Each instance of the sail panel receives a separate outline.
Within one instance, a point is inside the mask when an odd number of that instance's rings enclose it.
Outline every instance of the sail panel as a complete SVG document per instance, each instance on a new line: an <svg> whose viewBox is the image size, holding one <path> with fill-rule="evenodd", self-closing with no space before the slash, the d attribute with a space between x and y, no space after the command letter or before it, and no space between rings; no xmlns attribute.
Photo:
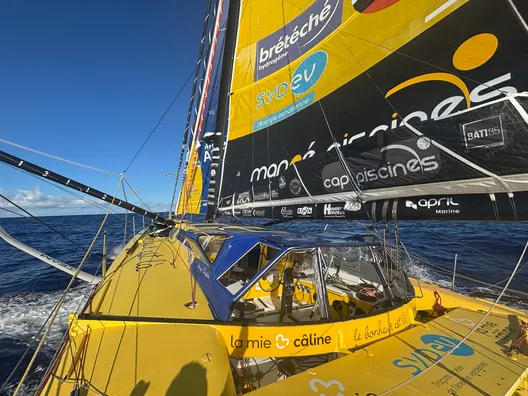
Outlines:
<svg viewBox="0 0 528 396"><path fill-rule="evenodd" d="M326 1L253 1L242 1L240 29L232 92L228 143L225 156L220 208L245 210L249 209L330 202L373 201L427 195L466 195L524 191L528 185L528 116L526 112L527 97L519 93L527 90L528 38L520 20L507 1L470 2L461 0L442 10L443 1L375 1L363 9L358 2Z"/></svg>

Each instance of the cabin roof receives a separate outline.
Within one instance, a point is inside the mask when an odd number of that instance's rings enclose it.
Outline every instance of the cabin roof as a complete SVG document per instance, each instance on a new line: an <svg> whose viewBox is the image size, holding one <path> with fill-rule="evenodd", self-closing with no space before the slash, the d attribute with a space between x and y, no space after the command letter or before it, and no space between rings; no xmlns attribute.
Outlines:
<svg viewBox="0 0 528 396"><path fill-rule="evenodd" d="M189 234L230 235L238 238L251 238L258 242L269 242L286 247L297 248L304 248L325 246L332 245L367 245L378 244L377 239L370 234L334 231L312 232L294 232L254 226L246 226L215 224L197 224L190 227Z"/></svg>

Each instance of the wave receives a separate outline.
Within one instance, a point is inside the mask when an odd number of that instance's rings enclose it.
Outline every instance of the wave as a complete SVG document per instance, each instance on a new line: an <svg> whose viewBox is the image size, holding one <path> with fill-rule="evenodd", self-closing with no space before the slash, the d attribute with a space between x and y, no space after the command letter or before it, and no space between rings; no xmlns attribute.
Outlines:
<svg viewBox="0 0 528 396"><path fill-rule="evenodd" d="M23 292L4 295L0 296L0 343L2 347L2 360L18 360L30 344L46 321L62 295L63 291L55 291L51 292ZM55 352L59 347L68 326L68 314L78 312L84 305L93 287L87 284L81 284L70 290L49 332L43 347L21 394L32 394L42 377ZM4 390L10 394L21 376L28 360L27 358L25 362ZM0 365L0 388L10 374L15 364L4 366ZM38 342L34 343L29 354L31 356Z"/></svg>

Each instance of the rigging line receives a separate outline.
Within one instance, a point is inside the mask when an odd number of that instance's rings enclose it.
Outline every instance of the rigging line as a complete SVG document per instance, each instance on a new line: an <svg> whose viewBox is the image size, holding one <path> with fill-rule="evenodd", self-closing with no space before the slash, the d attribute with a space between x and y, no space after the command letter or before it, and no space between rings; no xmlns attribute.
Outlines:
<svg viewBox="0 0 528 396"><path fill-rule="evenodd" d="M414 254L409 254L409 259L413 258L417 260L419 265L423 265L434 268L439 271L447 273L452 275L453 271L435 264L434 264L423 258ZM507 281L508 277L494 284L489 283L475 278L470 277L457 271L456 276L473 282L488 286L488 287L501 288L499 285ZM510 292L528 296L528 293L518 290L513 289L509 289ZM528 264L527 260L520 268L517 272L519 273L524 270Z"/></svg>
<svg viewBox="0 0 528 396"><path fill-rule="evenodd" d="M19 359L17 363L10 373L9 375L0 388L0 394L4 389L12 378L22 363L34 344L40 334L41 334L50 318L57 304L56 304L54 309L50 313L42 325L32 339L26 348L23 354ZM76 312L80 312L87 299L91 296L91 291L90 293L86 293L85 297L80 299ZM61 338L61 345L66 339L73 324L71 321ZM61 349L62 348L57 348L51 361L55 361L55 360ZM102 264L102 260L101 260L98 267L95 272L93 276L95 277L99 271ZM51 370L52 366L50 364L44 376L45 379ZM93 291L95 286L90 290Z"/></svg>
<svg viewBox="0 0 528 396"><path fill-rule="evenodd" d="M47 179L28 172L23 169L14 167L13 168L18 170L28 175L37 179L38 180L43 181L79 199L80 199L105 212L107 209L106 207L90 199L79 194L74 193L73 191L60 186L54 183ZM120 219L122 218L118 216L122 213L120 213L112 209L112 215L116 216ZM19 215L23 217L26 217L20 214L12 212ZM1 209L7 210L6 208L0 207ZM31 217L27 217L33 220L35 220ZM82 250L86 250L83 247Z"/></svg>
<svg viewBox="0 0 528 396"><path fill-rule="evenodd" d="M13 394L15 396L18 394L34 363L38 354L42 348L52 326L58 314L60 309L64 302L67 294L71 288L78 275L81 271L84 264L89 256L92 249L103 228L110 213L110 210L113 204L114 200L112 200L101 224L89 247L86 251L77 269L71 278L62 295L58 301L53 311L47 327L21 379ZM114 195L116 196L122 183L121 177Z"/></svg>
<svg viewBox="0 0 528 396"><path fill-rule="evenodd" d="M29 212L17 204L12 201L8 198L2 194L0 192L0 197L7 201L9 203L25 213L33 219L39 222L48 228L60 235L67 240L82 250L85 250L85 248L74 241L61 232L57 230L37 217L33 215Z"/></svg>
<svg viewBox="0 0 528 396"><path fill-rule="evenodd" d="M77 198L85 201L93 206L103 210L104 213L107 208L101 204L79 194L75 193L70 189L67 189L59 185L54 183L47 179L28 172L22 168L12 167L28 175L37 179L38 180L43 181ZM112 214L115 215L121 214L113 209Z"/></svg>
<svg viewBox="0 0 528 396"><path fill-rule="evenodd" d="M507 184L503 180L501 177L470 161L435 140L428 137L415 127L403 120L403 119L390 100L385 95L366 68L361 64L359 60L350 49L342 38L338 35L339 38L364 72L372 82L383 97L397 115L403 124L407 128L416 135L421 137L423 136L428 138L431 144L447 154L468 166L486 175L491 177L500 184L503 189L507 192L510 191Z"/></svg>
<svg viewBox="0 0 528 396"><path fill-rule="evenodd" d="M309 197L314 201L313 197L307 188L299 172L295 162L291 164L295 172L303 188L306 192ZM293 159L288 152L286 148L280 139L277 133L273 124L270 126L273 132L281 144L288 157L290 157L290 161ZM281 3L282 12L283 28L283 33L285 33L286 26L284 4L284 0ZM269 128L266 128L266 134L268 138L267 152L268 154L268 167L270 166L270 162L269 155L270 151L269 138ZM291 71L289 55L287 54L288 65L289 81L293 80L292 79L292 73ZM270 206L272 205L271 182L270 178L268 178L269 194ZM292 100L294 108L297 101L292 90L291 92ZM267 103L264 108L268 116L270 116L268 105ZM302 52L299 47L298 42L297 45L301 54ZM257 84L260 89L260 84L258 81ZM298 126L298 119L297 124Z"/></svg>
<svg viewBox="0 0 528 396"><path fill-rule="evenodd" d="M350 181L356 193L362 202L366 202L364 197L361 189L357 182L356 178L352 174L349 167L345 157L344 157L342 152L332 131L321 101L320 99L318 102L320 106L323 115L328 129L335 145L334 146L341 164L345 170ZM368 209L365 208L368 214Z"/></svg>
<svg viewBox="0 0 528 396"><path fill-rule="evenodd" d="M213 205L216 205L215 212L215 218L220 217L220 213L218 208L222 199L221 195L221 191L224 179L225 158L226 158L229 141L229 123L233 92L232 92L235 75L236 57L236 50L239 41L240 29L237 28L236 35L233 45L233 55L234 59L232 63L232 67L230 79L231 79L231 83L229 87L229 93L230 97L228 103L227 110L226 108L228 122L226 124L223 137L224 141L222 142L221 157L219 161L219 166L217 171L220 170L219 177L219 181L217 184L216 199ZM239 2L238 19L236 26L239 27L242 19L244 17L249 1L246 1L241 13L240 10L243 4ZM249 34L251 42L251 29Z"/></svg>
<svg viewBox="0 0 528 396"><path fill-rule="evenodd" d="M1 209L3 210L19 216L22 217L27 218L27 217L20 213L13 211L2 206L0 206L0 210Z"/></svg>
<svg viewBox="0 0 528 396"><path fill-rule="evenodd" d="M528 33L528 26L526 22L519 11L515 5L512 0L507 0L510 7L514 13L526 32Z"/></svg>
<svg viewBox="0 0 528 396"><path fill-rule="evenodd" d="M412 263L412 257L420 262L419 263L447 273L452 274L453 272L445 268L432 263L422 257L407 251L406 247L400 238L400 243L402 246L409 259L409 262ZM457 272L457 277L463 278L465 279L491 287L500 288L499 284L504 283L508 278L496 283L497 284L492 284L487 282L458 273ZM528 293L518 290L510 289L510 292L528 296ZM528 265L528 261L523 264L523 266L517 271L519 272L523 270ZM354 221L358 224L362 226L367 230L370 231L364 224L359 221ZM375 228L374 233L381 239L383 238ZM415 277L421 290L420 279L416 277ZM489 255L495 258L495 256Z"/></svg>
<svg viewBox="0 0 528 396"><path fill-rule="evenodd" d="M275 128L273 124L266 128L266 134L269 142L269 129L270 127L282 147L287 156L290 160L294 158L289 154L289 153L282 141L279 137ZM301 176L295 163L292 163L293 168L303 188L306 192L310 199L312 199L312 203L315 200L307 188ZM271 114L268 107L268 104L264 104L264 110L269 117ZM285 26L284 7L284 1L281 2L283 14L283 26ZM290 81L291 79L291 69L292 68L288 67L288 71L290 75ZM269 143L268 145L268 167L269 165ZM252 63L252 62L248 62L248 71ZM260 83L258 80L256 83L260 90ZM254 137L252 132L252 145L254 142ZM296 100L293 95L293 102L295 105ZM270 203L271 201L271 192L270 194ZM254 163L251 165L254 166ZM252 158L253 161L253 155ZM253 191L253 185L252 188Z"/></svg>
<svg viewBox="0 0 528 396"><path fill-rule="evenodd" d="M528 240L525 245L521 255L512 273L502 291L493 304L484 315L481 319L468 333L468 334L443 356L428 367L416 375L389 389L379 394L379 396L385 395L391 392L404 386L416 378L422 375L429 370L441 362L454 351L460 347L480 326L491 313L498 303L503 296L516 273L518 268L524 257L528 248Z"/></svg>
<svg viewBox="0 0 528 396"><path fill-rule="evenodd" d="M213 34L210 38L211 42L207 57L207 65L205 71L203 85L203 92L200 98L197 108L198 112L194 121L194 126L191 140L185 161L185 166L183 176L183 180L178 200L176 205L179 209L180 203L182 203L182 221L180 221L180 231L184 218L188 221L192 221L192 214L187 210L191 193L196 175L196 165L199 145L202 133L202 129L204 120L204 114L207 102L211 77L221 24L222 16L223 0L219 0L214 23L212 29ZM188 188L184 189L189 179ZM190 172L187 171L190 163ZM204 66L206 61L204 56Z"/></svg>
<svg viewBox="0 0 528 396"><path fill-rule="evenodd" d="M41 155L71 164L99 172L113 175L117 176L120 174L113 172L93 167L69 160L40 151L24 146L2 139L0 139L0 142L22 149Z"/></svg>
<svg viewBox="0 0 528 396"><path fill-rule="evenodd" d="M180 177L181 168L187 147L187 143L190 125L193 112L193 104L195 103L195 99L197 88L202 84L198 84L200 77L201 65L203 57L209 19L211 12L211 0L209 0L206 9L206 15L203 26L202 35L198 57L196 65L195 74L191 91L191 96L188 109L181 150L176 173L172 198L169 212L177 211L177 207L174 207L176 196L177 188ZM206 51L207 54L209 46L209 44ZM213 11L217 11L214 8Z"/></svg>
<svg viewBox="0 0 528 396"><path fill-rule="evenodd" d="M197 67L197 66L192 70L187 79L178 92L163 114L149 134L132 159L123 172L126 173L127 171L140 153L149 140L157 129L176 101L185 88L188 83L191 79Z"/></svg>
<svg viewBox="0 0 528 396"><path fill-rule="evenodd" d="M219 88L216 83L220 74L222 69L218 67L215 72L215 73L212 85L211 97L215 97L216 93ZM206 109L204 123L204 128L207 128L208 123L212 116L209 114L212 104L212 100L206 105ZM209 165L209 177L207 174L207 170L203 165L202 168L202 179L209 183L211 180L210 175L210 171L211 167ZM176 178L175 182L171 204L170 210L171 212L174 205L175 195L177 190L178 180ZM223 40L220 50L220 53L223 53L225 45L225 40ZM180 194L177 206L179 206L179 201L181 200L181 196L183 189L184 183L182 183L182 187L180 190ZM178 179L181 165L181 162L178 168ZM184 170L183 176L185 179L186 170ZM202 189L205 185L205 183L202 183ZM201 200L200 204L204 202L201 201L208 201L206 200ZM202 143L205 144L204 140L202 138ZM175 206L174 211L178 210Z"/></svg>
<svg viewBox="0 0 528 396"><path fill-rule="evenodd" d="M328 24L335 32L339 33L343 33L376 46L387 50L392 53L400 55L432 67L452 74L460 78L463 78L467 80L484 86L493 90L501 93L505 96L510 96L510 94L487 84L487 83L464 75L460 73L447 69L443 67L418 58L395 49L390 48L378 43L372 41L360 36L355 35L339 27L342 25L335 26ZM296 7L300 10L303 10L296 5L286 0L282 0L287 2L291 5ZM524 26L527 26L523 19ZM350 50L346 44L345 45L350 52ZM512 0L506 0L511 3ZM514 11L517 11L516 7Z"/></svg>
<svg viewBox="0 0 528 396"><path fill-rule="evenodd" d="M124 177L123 180L126 183L133 193L139 200L149 211L153 212L153 210L148 207L148 206L141 198L132 187Z"/></svg>
<svg viewBox="0 0 528 396"><path fill-rule="evenodd" d="M393 49L359 36L355 35L340 28L338 24L338 27L328 24L328 26L333 28L337 32L346 34L350 36L374 45L381 48L389 51L392 53L400 55L416 61L442 71L447 72L453 75L484 86L493 90L494 91L498 91L505 96L510 96L510 94L487 84L487 83L464 75L458 72L453 71L440 66L429 62L404 53L396 49Z"/></svg>
<svg viewBox="0 0 528 396"><path fill-rule="evenodd" d="M128 217L128 210L125 211L124 227L123 242L123 246L127 245L126 244L127 223ZM120 176L121 180L121 185L123 192L124 200L127 201L128 201L126 195L125 186L123 182L125 180L123 175Z"/></svg>

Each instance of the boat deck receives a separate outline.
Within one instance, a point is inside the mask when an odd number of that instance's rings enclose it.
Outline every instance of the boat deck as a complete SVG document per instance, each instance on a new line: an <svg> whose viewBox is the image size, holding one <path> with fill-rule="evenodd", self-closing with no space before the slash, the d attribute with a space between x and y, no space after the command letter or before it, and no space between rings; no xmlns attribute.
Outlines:
<svg viewBox="0 0 528 396"><path fill-rule="evenodd" d="M119 255L89 304L79 317L72 316L68 340L61 351L60 357L38 393L42 395L102 394L115 395L236 395L229 356L262 356L258 342L271 335L266 356L300 356L312 354L309 349L324 350L319 346L303 347L301 352L295 348L295 338L308 332L296 326L239 326L208 323L213 317L205 296L198 285L192 284L198 306L192 310L184 303L191 301L191 285L189 272L190 252L180 243L167 238L137 237ZM291 395L380 395L395 386L394 395L422 394L487 395L514 394L517 387L525 386L528 363L526 343L516 361L507 356L508 348L520 335L520 317L513 312L494 313L459 347L439 364L433 364L440 359L478 323L484 314L486 305L477 301L475 309L458 308L421 326L401 328L393 331L390 337L371 338L379 326L387 326L403 313L410 319L415 302L375 319L375 323L363 323L371 341L375 342L333 361L256 390L254 394ZM327 352L347 350L335 347L355 344L346 341L353 335L355 340L361 340L359 325L354 321L310 325L310 333L328 335L333 342L325 347ZM234 338L247 344L239 350ZM427 306L433 303L423 296L420 300ZM449 301L449 291L441 291ZM268 301L269 309L274 307L273 301Z"/></svg>
<svg viewBox="0 0 528 396"><path fill-rule="evenodd" d="M167 238L145 237L132 244L129 250L124 250L116 259L89 305L84 310L83 314L134 317L201 319L214 319L205 296L195 281L191 282L188 267L190 260L189 251L177 241L172 242ZM193 293L198 304L194 309L190 309L183 304L192 300L191 293Z"/></svg>
<svg viewBox="0 0 528 396"><path fill-rule="evenodd" d="M438 364L433 364L442 358L467 335L483 317L484 313L461 309L456 309L448 314L429 322L426 326L419 326L360 349L347 356L262 388L251 394L257 395L317 395L321 394L342 395L383 395L391 389L390 395L514 395L526 395L528 364L527 345L515 360L507 356L510 344L519 336L520 323L517 315L501 315L491 314L466 341Z"/></svg>

